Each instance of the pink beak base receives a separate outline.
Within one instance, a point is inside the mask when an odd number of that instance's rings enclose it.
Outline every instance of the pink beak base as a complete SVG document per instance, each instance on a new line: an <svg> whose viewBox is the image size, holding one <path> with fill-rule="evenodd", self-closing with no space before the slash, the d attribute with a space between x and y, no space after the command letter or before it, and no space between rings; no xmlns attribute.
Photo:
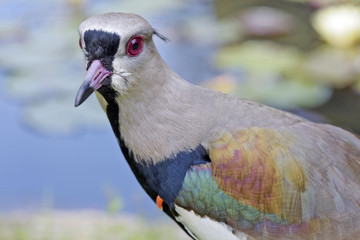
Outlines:
<svg viewBox="0 0 360 240"><path fill-rule="evenodd" d="M82 104L93 92L97 90L102 86L102 82L112 73L106 69L102 64L100 60L94 60L91 64L87 72L87 74L83 83L80 87L77 93L75 100L75 107L76 107Z"/></svg>

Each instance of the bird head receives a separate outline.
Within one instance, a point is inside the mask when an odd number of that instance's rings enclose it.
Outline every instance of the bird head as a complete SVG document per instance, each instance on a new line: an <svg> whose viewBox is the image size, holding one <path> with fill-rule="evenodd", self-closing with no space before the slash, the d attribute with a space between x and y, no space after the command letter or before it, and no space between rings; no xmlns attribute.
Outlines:
<svg viewBox="0 0 360 240"><path fill-rule="evenodd" d="M131 86L143 79L146 72L143 68L152 69L145 66L159 56L152 39L153 34L158 34L145 19L135 14L123 13L106 13L90 17L79 25L79 45L85 54L87 74L83 83L77 93L75 102L75 106L79 106L95 91L103 89L110 89L120 94L126 93Z"/></svg>

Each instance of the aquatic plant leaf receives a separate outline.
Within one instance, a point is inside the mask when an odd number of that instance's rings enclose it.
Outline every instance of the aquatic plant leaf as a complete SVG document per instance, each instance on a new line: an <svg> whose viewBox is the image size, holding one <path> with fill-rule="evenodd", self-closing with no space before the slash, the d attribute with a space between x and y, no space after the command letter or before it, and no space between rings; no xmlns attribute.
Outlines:
<svg viewBox="0 0 360 240"><path fill-rule="evenodd" d="M315 80L319 82L328 84L336 88L343 88L353 85L360 75L356 66L358 55L357 56L358 49L355 49L347 51L343 51L339 49L334 48L325 46L321 46L310 53L304 62L304 72L310 77Z"/></svg>
<svg viewBox="0 0 360 240"><path fill-rule="evenodd" d="M298 67L302 59L303 55L297 48L285 47L279 44L269 41L257 41L253 40L236 45L224 47L217 52L215 59L215 64L220 68L236 68L245 70L245 71L262 73L271 72L280 73L290 71ZM276 58L276 61L273 59Z"/></svg>
<svg viewBox="0 0 360 240"><path fill-rule="evenodd" d="M203 84L208 87L259 102L265 103L272 106L280 108L289 109L297 107L313 107L321 105L331 97L332 89L324 85L320 85L316 83L302 79L289 79L285 80L280 78L278 75L274 75L254 73L249 73L242 77L235 78L233 75L222 75L214 79L209 80Z"/></svg>
<svg viewBox="0 0 360 240"><path fill-rule="evenodd" d="M52 135L56 136L60 135L64 136L77 134L80 131L89 128L95 130L99 130L104 128L108 125L106 117L103 113L101 108L97 102L95 96L91 96L85 104L78 108L74 108L74 95L65 96L67 95L50 98L47 98L42 101L35 102L24 107L23 116L22 120L25 125L33 129L44 135Z"/></svg>

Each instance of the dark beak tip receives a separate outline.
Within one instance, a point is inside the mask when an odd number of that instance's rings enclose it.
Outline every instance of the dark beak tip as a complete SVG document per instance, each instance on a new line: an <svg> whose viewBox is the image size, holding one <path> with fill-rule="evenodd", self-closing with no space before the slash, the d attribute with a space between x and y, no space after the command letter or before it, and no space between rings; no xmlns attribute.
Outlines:
<svg viewBox="0 0 360 240"><path fill-rule="evenodd" d="M81 105L95 90L94 88L90 86L88 82L84 82L80 87L75 98L75 101L74 106L77 107Z"/></svg>
<svg viewBox="0 0 360 240"><path fill-rule="evenodd" d="M81 105L81 103L77 101L75 101L74 106L77 107Z"/></svg>

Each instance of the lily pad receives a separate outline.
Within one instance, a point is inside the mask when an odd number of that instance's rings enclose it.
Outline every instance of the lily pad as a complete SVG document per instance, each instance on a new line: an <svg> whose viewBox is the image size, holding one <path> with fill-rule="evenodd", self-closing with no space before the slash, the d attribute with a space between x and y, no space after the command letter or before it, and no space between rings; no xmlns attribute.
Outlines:
<svg viewBox="0 0 360 240"><path fill-rule="evenodd" d="M323 85L320 85L316 83L302 79L293 79L285 80L276 75L249 73L243 78L237 78L232 75L223 75L204 83L205 86L228 93L259 102L265 103L272 106L285 109L290 109L296 107L304 107L306 108L319 106L325 102L331 97L332 89Z"/></svg>
<svg viewBox="0 0 360 240"><path fill-rule="evenodd" d="M108 125L106 117L96 100L95 96L91 96L81 107L77 108L74 107L74 95L63 96L59 96L45 99L42 101L37 101L25 107L23 113L23 120L25 125L37 130L40 133L44 135L52 135L59 136L73 135L84 129L89 128L97 130L103 129Z"/></svg>
<svg viewBox="0 0 360 240"><path fill-rule="evenodd" d="M186 38L191 40L191 41L196 44L221 45L229 43L238 41L244 37L243 30L240 22L236 17L229 18L215 19L214 16L208 15L201 15L194 18L188 19L184 21L184 34ZM207 27L211 24L211 28Z"/></svg>
<svg viewBox="0 0 360 240"><path fill-rule="evenodd" d="M304 63L304 70L308 76L317 81L328 84L336 88L344 88L353 85L360 76L359 72L356 66L357 52L359 51L356 49L345 51L335 48L330 47L322 46L310 53L308 57Z"/></svg>
<svg viewBox="0 0 360 240"><path fill-rule="evenodd" d="M220 49L216 55L215 64L220 68L236 68L245 70L250 72L267 73L283 73L297 69L303 57L302 53L298 49L290 47L285 47L279 44L269 41L254 41L256 40L243 43L237 45L229 46Z"/></svg>
<svg viewBox="0 0 360 240"><path fill-rule="evenodd" d="M284 11L277 8L270 7L264 6L259 6L255 7L251 7L245 10L241 15L242 24L246 30L247 34L258 37L273 37L282 35L290 33L295 27L295 23L294 16Z"/></svg>

